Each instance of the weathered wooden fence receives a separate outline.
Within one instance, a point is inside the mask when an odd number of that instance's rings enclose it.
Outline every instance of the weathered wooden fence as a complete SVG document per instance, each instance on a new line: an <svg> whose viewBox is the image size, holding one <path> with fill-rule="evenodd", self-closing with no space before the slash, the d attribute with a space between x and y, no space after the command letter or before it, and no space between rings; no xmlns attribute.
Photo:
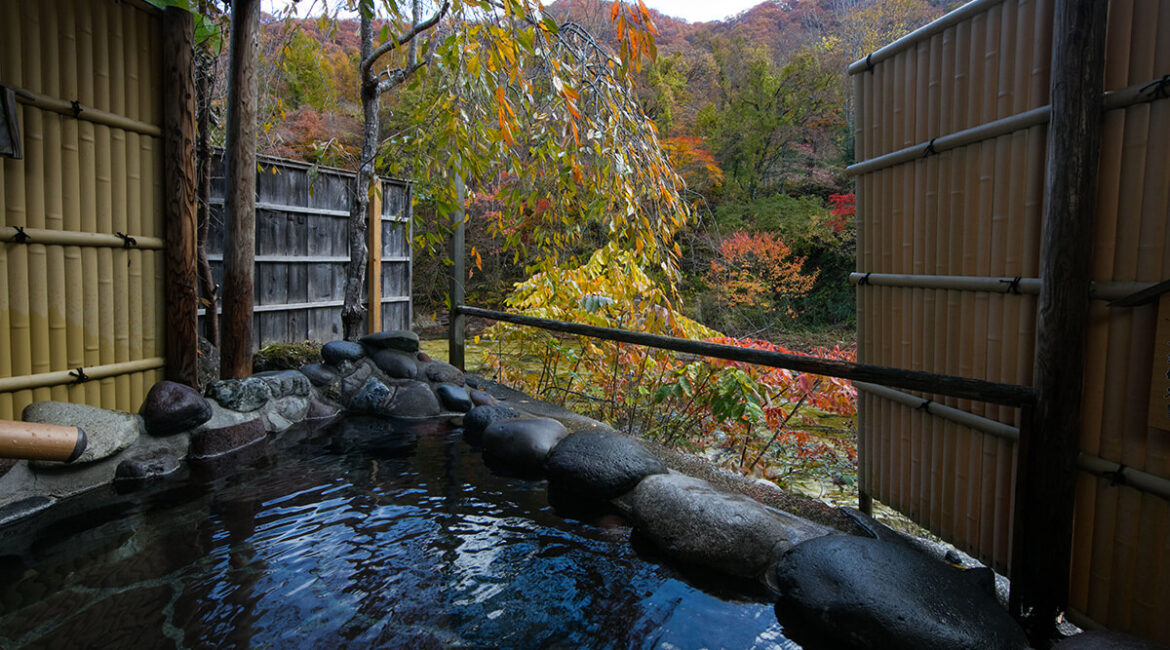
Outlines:
<svg viewBox="0 0 1170 650"><path fill-rule="evenodd" d="M164 362L164 268L161 11L139 3L79 0L7 0L0 4L0 83L14 90L23 158L3 158L0 167L0 419L19 418L23 407L34 400L60 400L134 411L149 387L162 377Z"/></svg>
<svg viewBox="0 0 1170 650"><path fill-rule="evenodd" d="M311 166L304 163L260 156L257 182L254 332L255 344L303 341L328 341L342 337L341 313L346 265L349 260L346 227L355 174L337 169ZM380 293L374 293L382 329L409 329L411 318L410 184L393 179L381 179L381 198L373 200L370 211L381 211L380 230L370 235L373 270L380 270L380 278L367 277L380 287ZM224 190L221 158L217 156L213 168L211 219L207 245L208 257L216 283L222 282L224 229L222 205Z"/></svg>
<svg viewBox="0 0 1170 650"><path fill-rule="evenodd" d="M979 0L854 64L857 163L850 168L857 180L859 362L1028 386L1033 383L1053 19L1053 0ZM1155 339L1157 321L1170 319L1168 298L1109 304L1170 277L1170 85L1170 3L1153 0L1112 0L1109 9L1105 72L1104 120L1091 265L1093 284L1084 384L1070 592L1074 620L1105 625L1170 643L1170 424L1166 416L1167 335ZM861 489L1003 571L1010 563L1019 410L969 400L862 385L859 409Z"/></svg>

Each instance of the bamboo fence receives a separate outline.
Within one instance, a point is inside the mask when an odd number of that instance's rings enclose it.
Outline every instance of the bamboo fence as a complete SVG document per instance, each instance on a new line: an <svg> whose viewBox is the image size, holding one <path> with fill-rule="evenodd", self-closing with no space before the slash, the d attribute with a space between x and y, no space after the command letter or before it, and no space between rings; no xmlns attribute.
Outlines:
<svg viewBox="0 0 1170 650"><path fill-rule="evenodd" d="M1054 0L978 0L851 65L857 107L854 122L857 185L859 362L1027 386L1032 384ZM1070 617L1087 625L1094 623L1170 643L1170 431L1149 414L1166 407L1150 379L1164 368L1170 340L1154 339L1159 319L1170 319L1168 299L1127 307L1108 304L1170 278L1170 92L1170 4L1153 0L1112 0L1109 10L1104 128L1097 196L1092 271L1094 300L1089 321L1082 412L1080 479L1077 487ZM863 384L858 402L861 489L1003 572L1009 567L1015 458L1014 436L1020 422L1018 409L926 394L910 394Z"/></svg>
<svg viewBox="0 0 1170 650"><path fill-rule="evenodd" d="M2 3L3 57L0 61L0 82L17 90L24 157L0 163L0 331L0 419L17 419L24 406L35 400L54 399L136 411L147 388L162 377L163 335L159 322L162 300L163 245L160 62L161 13L141 3L81 0L16 0Z"/></svg>

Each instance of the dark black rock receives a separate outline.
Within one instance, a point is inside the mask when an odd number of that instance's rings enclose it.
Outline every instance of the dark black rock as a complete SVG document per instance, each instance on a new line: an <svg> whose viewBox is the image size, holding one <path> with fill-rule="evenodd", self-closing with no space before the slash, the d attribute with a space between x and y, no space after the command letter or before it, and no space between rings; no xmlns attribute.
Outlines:
<svg viewBox="0 0 1170 650"><path fill-rule="evenodd" d="M317 386L328 386L339 379L339 375L328 367L322 364L309 364L301 367L300 372L306 376L312 385Z"/></svg>
<svg viewBox="0 0 1170 650"><path fill-rule="evenodd" d="M370 377L356 394L350 399L349 410L355 413L362 413L371 414L379 412L386 401L392 393L391 389L375 377Z"/></svg>
<svg viewBox="0 0 1170 650"><path fill-rule="evenodd" d="M305 375L298 370L292 369L258 372L251 377L260 379L268 385L273 398L277 399L290 396L305 397L309 395L312 389L311 383Z"/></svg>
<svg viewBox="0 0 1170 650"><path fill-rule="evenodd" d="M147 432L156 436L164 436L192 429L212 418L212 408L209 402L193 388L171 381L163 380L155 384L148 393L140 410Z"/></svg>
<svg viewBox="0 0 1170 650"><path fill-rule="evenodd" d="M484 430L493 422L512 419L520 417L520 412L510 407L495 405L486 405L473 408L464 415L463 420L464 437L470 442L478 444L482 437Z"/></svg>
<svg viewBox="0 0 1170 650"><path fill-rule="evenodd" d="M197 431L191 435L190 441L189 454L192 458L203 458L219 456L248 446L265 438L266 430L262 418L258 418L220 428Z"/></svg>
<svg viewBox="0 0 1170 650"><path fill-rule="evenodd" d="M419 339L417 334L408 330L392 330L371 334L361 337L360 342L368 350L372 351L384 349L393 349L416 354L419 350Z"/></svg>
<svg viewBox="0 0 1170 650"><path fill-rule="evenodd" d="M25 518L46 509L55 503L57 499L47 496L32 496L5 505L0 507L0 526Z"/></svg>
<svg viewBox="0 0 1170 650"><path fill-rule="evenodd" d="M1075 635L1063 640L1055 645L1051 650L1166 650L1166 646L1122 633L1109 631L1091 631Z"/></svg>
<svg viewBox="0 0 1170 650"><path fill-rule="evenodd" d="M535 473L541 471L545 460L549 453L569 433L560 422L549 418L518 418L493 422L483 432L482 442L486 453L507 467L521 473Z"/></svg>
<svg viewBox="0 0 1170 650"><path fill-rule="evenodd" d="M247 412L255 410L264 405L273 396L266 381L252 377L243 379L223 380L212 382L205 391L207 397L214 399L223 407L241 412Z"/></svg>
<svg viewBox="0 0 1170 650"><path fill-rule="evenodd" d="M501 404L495 397L485 391L477 389L473 389L469 391L469 395L473 403L477 406L483 406L488 405L493 406Z"/></svg>
<svg viewBox="0 0 1170 650"><path fill-rule="evenodd" d="M364 356L365 352L363 346L355 342L342 340L327 342L321 349L321 355L324 362L337 367L345 363L357 361Z"/></svg>
<svg viewBox="0 0 1170 650"><path fill-rule="evenodd" d="M463 386L466 382L464 373L454 366L445 362L437 361L433 361L425 366L425 375L427 379L435 383L441 383L452 384L458 386Z"/></svg>
<svg viewBox="0 0 1170 650"><path fill-rule="evenodd" d="M435 391L441 403L447 410L464 413L472 409L474 405L466 390L461 387L455 386L448 384L443 384L436 387Z"/></svg>
<svg viewBox="0 0 1170 650"><path fill-rule="evenodd" d="M599 429L574 432L555 446L546 460L546 468L551 484L554 488L585 497L602 500L614 498L631 490L645 477L654 474L664 474L668 471L664 463L635 441L620 435Z"/></svg>
<svg viewBox="0 0 1170 650"><path fill-rule="evenodd" d="M791 546L784 520L765 506L747 497L722 491L703 480L676 473L647 475L623 501L629 505L631 518L637 530L667 555L681 561L747 578L761 578L772 561Z"/></svg>
<svg viewBox="0 0 1170 650"><path fill-rule="evenodd" d="M146 452L141 452L128 457L120 462L115 471L115 482L140 484L169 475L177 471L181 466L179 458L169 449L161 448Z"/></svg>
<svg viewBox="0 0 1170 650"><path fill-rule="evenodd" d="M370 356L379 369L391 378L402 379L413 379L419 377L419 367L413 355L394 349L381 349L373 352Z"/></svg>
<svg viewBox="0 0 1170 650"><path fill-rule="evenodd" d="M776 613L783 625L807 629L832 640L834 647L848 648L963 649L1021 649L1029 647L1024 632L992 596L964 574L964 570L952 567L909 547L872 538L838 535L808 540L789 550L773 569L774 585L781 594Z"/></svg>
<svg viewBox="0 0 1170 650"><path fill-rule="evenodd" d="M396 385L391 399L383 408L380 414L398 417L414 418L436 416L442 411L438 399L427 383L419 381L405 381Z"/></svg>

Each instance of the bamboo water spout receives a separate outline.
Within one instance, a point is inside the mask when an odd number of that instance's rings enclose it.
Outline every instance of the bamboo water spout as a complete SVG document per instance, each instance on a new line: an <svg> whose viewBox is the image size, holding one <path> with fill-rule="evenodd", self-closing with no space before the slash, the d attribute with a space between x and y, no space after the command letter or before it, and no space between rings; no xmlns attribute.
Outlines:
<svg viewBox="0 0 1170 650"><path fill-rule="evenodd" d="M84 431L79 427L5 420L0 420L0 458L10 458L30 460L43 460L71 462L80 457L87 447L87 437Z"/></svg>

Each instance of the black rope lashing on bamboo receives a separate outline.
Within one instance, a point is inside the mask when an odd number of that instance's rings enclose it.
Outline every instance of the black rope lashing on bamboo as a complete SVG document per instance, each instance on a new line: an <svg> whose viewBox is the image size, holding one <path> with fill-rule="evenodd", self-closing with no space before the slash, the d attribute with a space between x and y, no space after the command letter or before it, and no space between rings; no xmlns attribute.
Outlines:
<svg viewBox="0 0 1170 650"><path fill-rule="evenodd" d="M870 281L869 280L872 272L867 272L864 276L858 279L857 285L862 286L869 285Z"/></svg>
<svg viewBox="0 0 1170 650"><path fill-rule="evenodd" d="M935 148L935 138L932 138L928 143L924 149L922 157L926 158L932 155L938 154L938 152Z"/></svg>
<svg viewBox="0 0 1170 650"><path fill-rule="evenodd" d="M1020 284L1023 276L1017 276L1012 279L1002 279L998 282L1008 285L1004 292L1016 295L1020 295Z"/></svg>
<svg viewBox="0 0 1170 650"><path fill-rule="evenodd" d="M137 245L136 239L133 237L125 234L121 232L116 232L114 235L123 241L123 248L128 249L132 247L136 247Z"/></svg>
<svg viewBox="0 0 1170 650"><path fill-rule="evenodd" d="M1107 478L1111 487L1115 487L1125 485L1127 484L1127 480L1124 474L1125 470L1129 468L1122 462L1115 471L1102 473L1103 478Z"/></svg>
<svg viewBox="0 0 1170 650"><path fill-rule="evenodd" d="M915 410L921 410L929 414L930 412L929 407L934 401L930 399L926 399L917 406Z"/></svg>
<svg viewBox="0 0 1170 650"><path fill-rule="evenodd" d="M13 243L26 244L32 240L31 236L25 232L22 226L13 226L16 232L10 241Z"/></svg>
<svg viewBox="0 0 1170 650"><path fill-rule="evenodd" d="M69 375L75 377L73 384L79 384L84 383L92 379L87 375L82 367L78 367L74 371L70 371Z"/></svg>
<svg viewBox="0 0 1170 650"><path fill-rule="evenodd" d="M1170 74L1166 74L1159 79L1153 81L1140 89L1140 94L1150 94L1150 100L1170 97Z"/></svg>
<svg viewBox="0 0 1170 650"><path fill-rule="evenodd" d="M872 61L873 53L869 53L866 57L865 62L866 68L865 68L867 72L872 72L875 66Z"/></svg>
<svg viewBox="0 0 1170 650"><path fill-rule="evenodd" d="M83 111L82 105L80 104L79 100L74 100L70 102L71 106L71 111L73 119L78 119Z"/></svg>

